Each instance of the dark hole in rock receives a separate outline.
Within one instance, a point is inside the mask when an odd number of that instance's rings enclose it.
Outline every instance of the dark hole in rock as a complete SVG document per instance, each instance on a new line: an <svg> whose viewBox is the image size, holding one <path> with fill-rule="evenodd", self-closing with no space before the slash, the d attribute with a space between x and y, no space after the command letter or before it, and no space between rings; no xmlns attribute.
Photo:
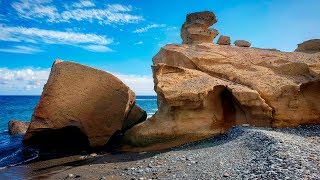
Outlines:
<svg viewBox="0 0 320 180"><path fill-rule="evenodd" d="M223 116L225 121L229 122L237 120L236 119L236 109L234 100L235 101L233 96L231 92L226 88L221 92L221 103L223 111Z"/></svg>
<svg viewBox="0 0 320 180"><path fill-rule="evenodd" d="M78 128L73 126L69 126L59 129L49 129L40 131L33 134L32 138L29 139L24 141L24 144L40 149L41 151L60 152L66 152L79 151L84 150L89 148L89 142L87 136Z"/></svg>

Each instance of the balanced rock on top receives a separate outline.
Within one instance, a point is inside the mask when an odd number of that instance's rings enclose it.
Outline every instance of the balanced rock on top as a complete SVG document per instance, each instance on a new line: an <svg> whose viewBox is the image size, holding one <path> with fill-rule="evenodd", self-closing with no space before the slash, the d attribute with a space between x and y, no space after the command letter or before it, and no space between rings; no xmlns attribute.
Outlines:
<svg viewBox="0 0 320 180"><path fill-rule="evenodd" d="M199 12L188 14L186 18L186 22L182 25L181 32L181 37L183 41L183 44L191 44L208 43L212 43L214 38L218 35L218 31L209 27L216 23L217 21L215 14L213 12L205 11L203 12Z"/></svg>
<svg viewBox="0 0 320 180"><path fill-rule="evenodd" d="M251 43L247 41L243 40L237 40L234 42L235 46L242 47L250 47L251 45Z"/></svg>
<svg viewBox="0 0 320 180"><path fill-rule="evenodd" d="M218 40L217 43L217 44L222 45L230 45L230 37L229 36L225 36L221 35Z"/></svg>

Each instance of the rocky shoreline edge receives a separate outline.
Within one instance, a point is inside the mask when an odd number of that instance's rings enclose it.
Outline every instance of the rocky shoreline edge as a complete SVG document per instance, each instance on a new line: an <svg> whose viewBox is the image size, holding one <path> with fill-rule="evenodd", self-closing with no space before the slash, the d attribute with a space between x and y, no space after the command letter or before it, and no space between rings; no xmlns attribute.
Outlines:
<svg viewBox="0 0 320 180"><path fill-rule="evenodd" d="M7 178L13 175L17 177L27 178L70 179L170 179L270 179L278 178L279 179L316 179L320 177L320 125L314 126L302 126L295 128L271 129L273 128L260 128L244 126L239 126L231 128L227 134L204 140L187 144L170 150L149 152L114 154L100 152L83 155L77 155L61 158L35 162L6 169L0 171L0 177Z"/></svg>

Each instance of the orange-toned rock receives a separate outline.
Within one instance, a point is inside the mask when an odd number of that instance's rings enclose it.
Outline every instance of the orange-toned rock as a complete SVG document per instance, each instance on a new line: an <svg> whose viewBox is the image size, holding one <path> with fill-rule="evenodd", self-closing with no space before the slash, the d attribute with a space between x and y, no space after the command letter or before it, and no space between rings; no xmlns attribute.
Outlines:
<svg viewBox="0 0 320 180"><path fill-rule="evenodd" d="M25 134L27 130L30 123L28 122L24 122L16 120L11 120L8 122L8 126L9 134L12 135L18 135Z"/></svg>
<svg viewBox="0 0 320 180"><path fill-rule="evenodd" d="M313 40L304 41L303 43L299 44L298 43L298 48L294 51L299 52L307 52L311 53L320 52L320 39L311 39Z"/></svg>
<svg viewBox="0 0 320 180"><path fill-rule="evenodd" d="M216 18L214 13L207 11L203 11L205 12L200 12L188 14L186 18L186 22L183 25L181 29L181 37L183 41L184 44L189 44L208 43L212 43L214 38L218 35L218 31L214 29L209 28L209 27L217 22Z"/></svg>
<svg viewBox="0 0 320 180"><path fill-rule="evenodd" d="M180 45L168 45L162 48L158 54L153 58L153 69L155 85L155 90L158 95L158 112L152 117L128 130L125 135L125 149L134 150L162 149L213 136L226 132L231 126L245 124L264 127L294 127L304 124L320 124L320 53L313 54L301 53L289 53L251 48L244 48L232 46L222 46L206 43L193 45L184 44Z"/></svg>
<svg viewBox="0 0 320 180"><path fill-rule="evenodd" d="M85 145L86 143L92 147L96 147L105 145L114 133L125 128L129 128L141 120L145 117L145 112L139 108L135 106L135 94L128 87L112 74L75 63L71 62L56 61L53 66L47 83L44 88L41 98L32 116L32 121L24 138L24 142L31 145L40 146L45 145L47 142L59 144L66 144L74 142Z"/></svg>
<svg viewBox="0 0 320 180"><path fill-rule="evenodd" d="M218 40L217 43L217 44L222 45L230 45L230 37L229 36L225 36L221 35Z"/></svg>
<svg viewBox="0 0 320 180"><path fill-rule="evenodd" d="M235 41L234 42L235 46L242 47L250 47L251 45L251 43L247 41L243 40L237 40Z"/></svg>

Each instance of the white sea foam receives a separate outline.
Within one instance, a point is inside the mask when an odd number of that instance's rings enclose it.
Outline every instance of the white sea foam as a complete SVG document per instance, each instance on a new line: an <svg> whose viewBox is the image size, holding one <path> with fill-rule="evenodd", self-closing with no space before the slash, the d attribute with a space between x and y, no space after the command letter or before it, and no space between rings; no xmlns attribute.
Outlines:
<svg viewBox="0 0 320 180"><path fill-rule="evenodd" d="M11 167L23 164L24 163L26 163L35 159L38 158L38 152L37 155L33 157L31 157L31 158L21 162L7 166L10 167Z"/></svg>
<svg viewBox="0 0 320 180"><path fill-rule="evenodd" d="M18 150L11 154L11 155L4 157L1 159L0 158L0 162L2 162L8 159L9 158L11 158L15 156L20 152L23 150L19 149Z"/></svg>
<svg viewBox="0 0 320 180"><path fill-rule="evenodd" d="M38 152L35 152L35 156L32 157L23 161L19 162L18 163L9 165L4 167L0 167L0 169L5 169L7 167L11 167L23 164L24 163L31 161L37 158L38 156ZM0 162L2 162L8 159L8 158L12 158L18 155L18 153L22 152L22 149L19 149L13 153L12 154L1 159L0 158Z"/></svg>

